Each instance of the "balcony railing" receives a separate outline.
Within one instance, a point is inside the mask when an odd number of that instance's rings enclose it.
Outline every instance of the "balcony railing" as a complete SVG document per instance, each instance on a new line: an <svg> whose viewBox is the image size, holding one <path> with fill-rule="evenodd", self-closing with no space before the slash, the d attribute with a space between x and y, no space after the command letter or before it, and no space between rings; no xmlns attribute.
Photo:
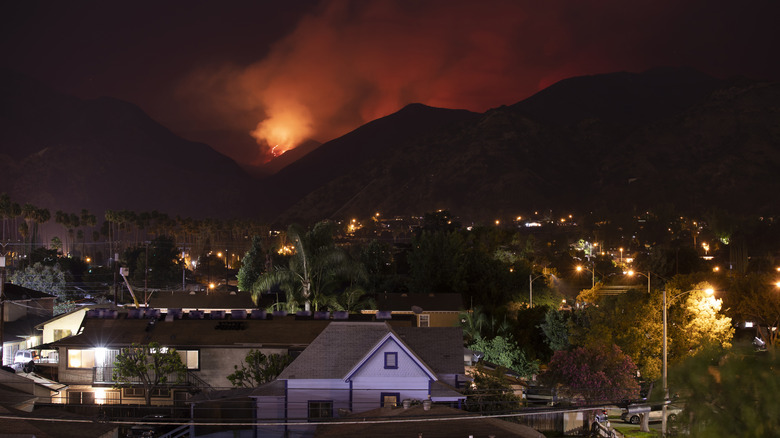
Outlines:
<svg viewBox="0 0 780 438"><path fill-rule="evenodd" d="M173 386L186 386L204 389L210 389L212 386L197 376L191 371L187 371L180 382L177 373L171 373L166 376L167 384ZM108 367L95 367L93 370L93 384L114 384L118 382L112 378L114 369L113 365ZM131 385L140 385L142 383L140 378L130 378L129 381Z"/></svg>

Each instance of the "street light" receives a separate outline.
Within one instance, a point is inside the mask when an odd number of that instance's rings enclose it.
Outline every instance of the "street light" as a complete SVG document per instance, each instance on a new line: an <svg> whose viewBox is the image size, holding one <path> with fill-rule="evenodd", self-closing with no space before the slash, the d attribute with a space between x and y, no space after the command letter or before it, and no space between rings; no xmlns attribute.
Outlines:
<svg viewBox="0 0 780 438"><path fill-rule="evenodd" d="M589 269L585 267L581 266L577 266L576 269L579 273L580 272L584 270L588 271L592 273L592 288L595 288L595 270Z"/></svg>
<svg viewBox="0 0 780 438"><path fill-rule="evenodd" d="M640 275L646 277L648 280L648 284L647 289L649 295L651 291L650 279L651 277L651 273L649 272L646 274L640 272L636 272L632 270L627 271L627 275L632 276L636 274L636 275Z"/></svg>
<svg viewBox="0 0 780 438"><path fill-rule="evenodd" d="M533 277L533 273L529 274L529 307L533 309L533 282L537 279L547 275L553 275L548 273L546 268L544 268L542 274L539 275L535 277Z"/></svg>
<svg viewBox="0 0 780 438"><path fill-rule="evenodd" d="M662 382L664 397L664 402L662 406L662 436L666 436L667 426L667 403L669 399L667 380L668 371L667 366L667 294L666 287L664 287L663 292L663 343ZM692 292L700 290L701 289L693 289L674 296L672 299L675 299ZM709 296L713 296L714 292L713 288L708 288L703 291Z"/></svg>

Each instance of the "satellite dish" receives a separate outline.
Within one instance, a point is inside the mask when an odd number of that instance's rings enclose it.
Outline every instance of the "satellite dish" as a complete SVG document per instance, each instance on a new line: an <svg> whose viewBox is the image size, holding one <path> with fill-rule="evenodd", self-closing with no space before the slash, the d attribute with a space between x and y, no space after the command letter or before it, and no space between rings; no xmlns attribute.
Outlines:
<svg viewBox="0 0 780 438"><path fill-rule="evenodd" d="M413 313L417 314L421 314L423 311L423 309L421 307L417 306L412 306L411 310L412 308Z"/></svg>

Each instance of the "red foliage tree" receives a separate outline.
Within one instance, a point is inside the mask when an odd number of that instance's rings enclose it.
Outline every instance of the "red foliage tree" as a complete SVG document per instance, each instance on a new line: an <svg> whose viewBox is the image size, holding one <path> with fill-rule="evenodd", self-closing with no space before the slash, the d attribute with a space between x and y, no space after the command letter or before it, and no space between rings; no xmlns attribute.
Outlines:
<svg viewBox="0 0 780 438"><path fill-rule="evenodd" d="M581 347L568 351L557 351L552 358L547 371L540 376L542 383L559 388L559 394L578 402L593 403L604 403L638 398L639 384L636 379L637 368L631 358L622 352L618 346L614 344L610 346L602 345L590 345L586 347Z"/></svg>

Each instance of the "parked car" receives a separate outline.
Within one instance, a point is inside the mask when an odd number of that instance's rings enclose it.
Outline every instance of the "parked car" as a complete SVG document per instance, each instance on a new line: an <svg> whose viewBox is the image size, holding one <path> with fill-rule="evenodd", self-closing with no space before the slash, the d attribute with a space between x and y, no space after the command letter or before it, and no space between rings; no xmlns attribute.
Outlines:
<svg viewBox="0 0 780 438"><path fill-rule="evenodd" d="M37 351L33 350L18 350L14 356L14 363L28 363L31 361L38 362L40 359Z"/></svg>
<svg viewBox="0 0 780 438"><path fill-rule="evenodd" d="M641 421L641 412L629 412L629 409L624 409L621 415L621 419L625 422L633 424L639 424ZM658 405L650 405L650 412L645 412L645 414L649 415L649 422L655 422L662 421L662 404ZM681 408L670 404L667 408L667 421L674 421L678 415L682 412Z"/></svg>

